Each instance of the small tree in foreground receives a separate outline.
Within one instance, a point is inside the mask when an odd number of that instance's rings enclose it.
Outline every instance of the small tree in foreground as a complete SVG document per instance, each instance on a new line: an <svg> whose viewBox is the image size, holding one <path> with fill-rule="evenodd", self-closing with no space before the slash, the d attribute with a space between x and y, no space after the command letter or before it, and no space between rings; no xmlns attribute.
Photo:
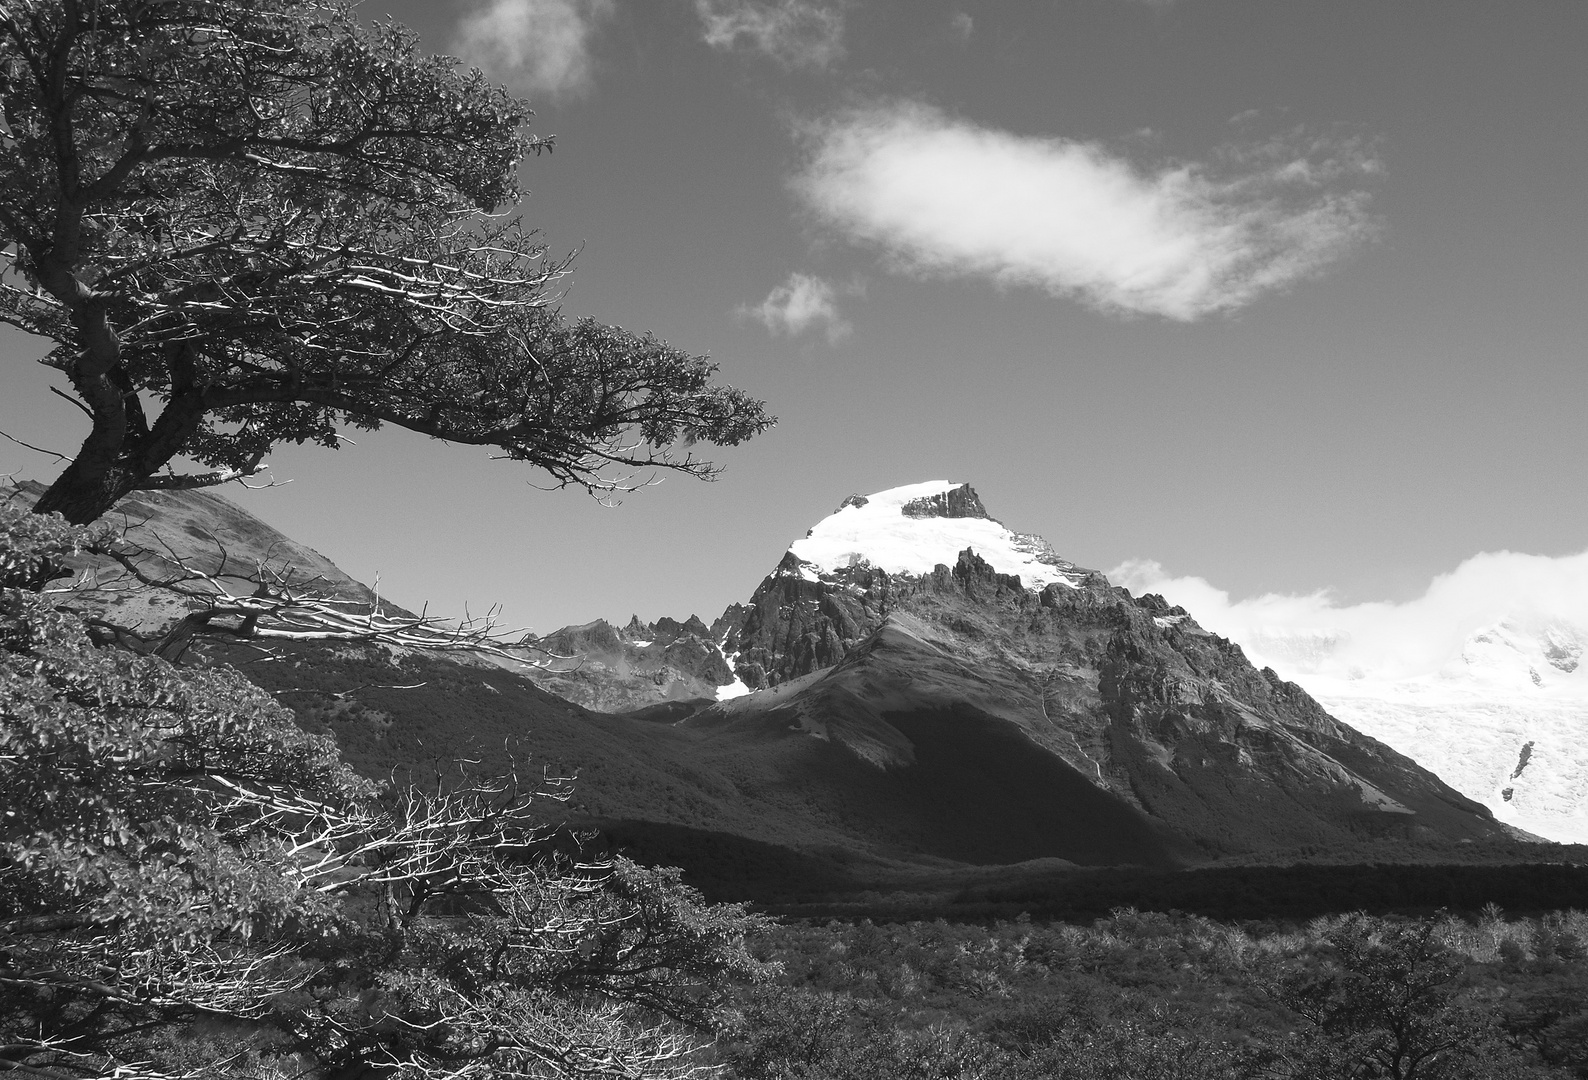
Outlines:
<svg viewBox="0 0 1588 1080"><path fill-rule="evenodd" d="M1322 964L1285 974L1277 984L1278 998L1305 1022L1296 1070L1286 1075L1348 1080L1469 1080L1507 1073L1492 1057L1506 1054L1493 1019L1461 997L1466 971L1465 959L1442 943L1435 920L1397 921L1357 913L1334 920L1321 934Z"/></svg>
<svg viewBox="0 0 1588 1080"><path fill-rule="evenodd" d="M284 709L228 669L194 668L91 643L79 622L28 586L86 541L60 519L0 512L0 1070L38 1078L317 1075L682 1077L703 1071L695 1056L727 981L760 973L742 940L757 921L735 906L707 907L668 870L647 870L622 860L580 865L556 854L542 806L567 795L561 780L474 779L427 789L375 786L347 770L329 739L303 733Z"/></svg>
<svg viewBox="0 0 1588 1080"><path fill-rule="evenodd" d="M567 269L519 218L491 213L517 202L520 160L551 145L527 132L528 106L449 58L422 55L412 34L391 22L361 29L349 4L328 0L10 0L0 7L0 320L55 343L44 362L66 374L92 426L79 452L36 507L85 524L131 491L205 486L251 475L279 441L337 444L337 427L395 425L453 442L485 446L548 471L555 483L605 491L624 486L632 470L654 466L709 476L713 467L687 450L697 440L731 446L771 425L761 403L711 381L716 368L653 339L586 320L571 325L555 311L556 283ZM175 472L179 458L199 463L201 471Z"/></svg>

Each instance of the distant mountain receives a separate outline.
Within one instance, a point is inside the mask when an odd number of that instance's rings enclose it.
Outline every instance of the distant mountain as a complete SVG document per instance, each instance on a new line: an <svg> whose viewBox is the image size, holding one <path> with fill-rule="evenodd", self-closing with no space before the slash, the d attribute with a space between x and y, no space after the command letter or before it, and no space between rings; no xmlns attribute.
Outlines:
<svg viewBox="0 0 1588 1080"><path fill-rule="evenodd" d="M529 639L553 661L543 668L521 668L537 685L570 701L601 712L625 712L654 706L656 714L683 715L717 699L736 678L720 645L729 622L722 618L710 628L693 615L682 622L667 618L644 624L636 617L620 629L603 620L563 628L543 637Z"/></svg>

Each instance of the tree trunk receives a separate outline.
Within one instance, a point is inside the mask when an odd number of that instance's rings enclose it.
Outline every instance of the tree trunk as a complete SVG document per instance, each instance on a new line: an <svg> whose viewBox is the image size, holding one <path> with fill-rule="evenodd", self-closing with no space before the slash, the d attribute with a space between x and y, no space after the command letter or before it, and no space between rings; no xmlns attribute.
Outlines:
<svg viewBox="0 0 1588 1080"><path fill-rule="evenodd" d="M60 512L71 524L89 525L113 508L118 501L137 487L144 477L120 465L94 467L85 456L79 456L43 494L33 508L35 513Z"/></svg>
<svg viewBox="0 0 1588 1080"><path fill-rule="evenodd" d="M199 426L205 411L203 392L191 389L172 397L152 429L148 428L138 398L129 390L117 402L117 410L105 409L106 416L96 415L95 426L76 457L34 506L34 513L60 512L72 524L87 525L111 510L124 496L137 489L175 457Z"/></svg>

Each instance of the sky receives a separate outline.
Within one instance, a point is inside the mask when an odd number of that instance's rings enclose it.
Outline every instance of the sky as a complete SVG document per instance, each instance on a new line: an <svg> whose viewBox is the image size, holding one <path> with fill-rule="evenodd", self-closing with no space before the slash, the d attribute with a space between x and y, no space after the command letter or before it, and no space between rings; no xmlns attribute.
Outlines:
<svg viewBox="0 0 1588 1080"><path fill-rule="evenodd" d="M715 457L726 471L712 484L673 476L609 508L575 491L548 492L532 470L402 432L358 433L339 451L285 446L271 457L275 488L224 493L405 605L451 616L501 606L503 623L544 633L571 622L715 614L748 596L789 545L848 496L942 477L973 484L992 514L1084 566L1130 569L1133 583L1196 578L1232 604L1266 596L1321 597L1327 607L1414 604L1479 556L1527 555L1526 586L1541 604L1588 595L1576 556L1588 549L1588 501L1581 498L1588 406L1588 5L1576 0L1009 0L364 0L360 14L409 23L429 49L459 55L530 98L556 151L525 163L523 215L557 251L578 251L562 308L658 336L721 364L723 379L767 400L779 426ZM86 432L27 339L0 333L0 432L68 453ZM0 439L0 472L49 481L57 461Z"/></svg>

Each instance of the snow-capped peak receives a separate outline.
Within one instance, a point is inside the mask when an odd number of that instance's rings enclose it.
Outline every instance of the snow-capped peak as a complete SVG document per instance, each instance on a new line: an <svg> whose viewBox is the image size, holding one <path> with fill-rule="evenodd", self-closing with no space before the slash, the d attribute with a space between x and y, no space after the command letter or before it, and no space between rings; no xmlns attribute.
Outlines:
<svg viewBox="0 0 1588 1080"><path fill-rule="evenodd" d="M846 499L839 510L821 521L789 549L798 559L824 573L864 563L893 574L928 574L939 564L954 566L961 551L969 548L1000 573L1019 575L1024 586L1035 589L1054 583L1074 587L1080 574L1039 537L1013 532L988 515L970 485L933 480Z"/></svg>

